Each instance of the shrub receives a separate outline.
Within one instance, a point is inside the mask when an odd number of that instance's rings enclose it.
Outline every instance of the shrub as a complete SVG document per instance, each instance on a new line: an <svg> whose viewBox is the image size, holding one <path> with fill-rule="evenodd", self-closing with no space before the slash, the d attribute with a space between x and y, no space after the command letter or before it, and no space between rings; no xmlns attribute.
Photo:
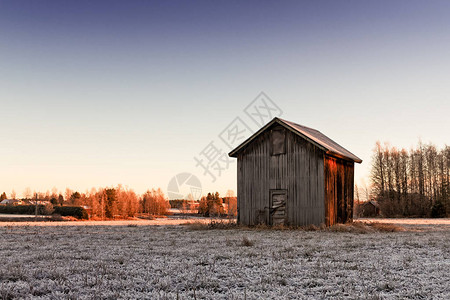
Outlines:
<svg viewBox="0 0 450 300"><path fill-rule="evenodd" d="M445 207L441 201L436 201L434 205L432 206L431 211L431 217L434 218L440 218L445 217L446 213L446 211Z"/></svg>
<svg viewBox="0 0 450 300"><path fill-rule="evenodd" d="M44 205L43 204L42 210L42 214L45 215L51 215L54 211L54 209L52 203L48 202Z"/></svg>
<svg viewBox="0 0 450 300"><path fill-rule="evenodd" d="M70 216L75 217L78 219L88 219L88 215L86 210L82 207L74 206L58 206L54 207L54 213L63 216Z"/></svg>
<svg viewBox="0 0 450 300"><path fill-rule="evenodd" d="M7 214L23 214L34 215L35 213L35 209L36 209L35 205L19 205L15 206L11 205L7 205L5 206L1 205L0 208L0 213ZM46 209L44 205L38 205L38 214L43 215L41 214L45 214L46 210Z"/></svg>

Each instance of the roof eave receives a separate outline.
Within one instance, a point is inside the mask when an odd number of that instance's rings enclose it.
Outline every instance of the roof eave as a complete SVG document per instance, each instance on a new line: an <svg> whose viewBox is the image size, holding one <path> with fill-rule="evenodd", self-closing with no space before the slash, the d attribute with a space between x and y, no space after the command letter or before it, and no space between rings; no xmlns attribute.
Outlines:
<svg viewBox="0 0 450 300"><path fill-rule="evenodd" d="M362 163L362 161L361 159L356 157L356 159L351 158L331 151L327 151L326 154L330 156L336 157L337 158L342 159L353 162L358 163Z"/></svg>

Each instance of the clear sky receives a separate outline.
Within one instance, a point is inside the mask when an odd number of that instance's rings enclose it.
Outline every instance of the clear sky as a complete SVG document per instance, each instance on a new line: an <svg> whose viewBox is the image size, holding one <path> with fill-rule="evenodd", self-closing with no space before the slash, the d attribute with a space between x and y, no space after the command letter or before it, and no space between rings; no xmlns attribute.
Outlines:
<svg viewBox="0 0 450 300"><path fill-rule="evenodd" d="M229 189L236 190L236 163L231 164L214 183L193 160L213 140L224 153L230 150L218 143L218 135L238 116L256 130L242 111L263 90L281 109L283 118L318 129L363 159L363 164L356 166L356 182L367 180L372 150L377 140L408 148L417 144L419 138L441 147L450 142L450 1L440 1L203 1L0 1L0 191L8 194L14 189L20 197L26 187L39 191L70 188L83 192L92 187L111 186L121 183L141 193L151 187L161 187L165 192L171 178L181 172L194 173L201 182L204 192L217 190L223 194Z"/></svg>

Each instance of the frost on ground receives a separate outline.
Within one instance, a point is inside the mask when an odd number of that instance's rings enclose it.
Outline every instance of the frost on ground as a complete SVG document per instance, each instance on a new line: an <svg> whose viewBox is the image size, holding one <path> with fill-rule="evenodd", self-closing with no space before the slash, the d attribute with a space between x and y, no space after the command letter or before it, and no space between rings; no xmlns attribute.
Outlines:
<svg viewBox="0 0 450 300"><path fill-rule="evenodd" d="M203 218L193 218L195 217L181 218L172 217L168 218L159 218L152 220L139 219L127 220L105 220L93 221L89 220L65 221L30 221L26 222L8 221L2 221L0 217L0 227L4 226L8 227L25 226L42 226L46 227L51 226L57 227L64 226L64 227L69 226L135 226L152 225L156 226L167 225L178 225L197 222L206 223L210 222L213 219Z"/></svg>
<svg viewBox="0 0 450 300"><path fill-rule="evenodd" d="M371 223L375 222L376 223L397 225L402 227L407 230L412 231L450 231L450 218L435 218L431 219L421 218L371 218L373 219L366 218L362 218L357 220L366 223Z"/></svg>
<svg viewBox="0 0 450 300"><path fill-rule="evenodd" d="M0 299L25 298L60 299L177 299L204 299L270 299L341 298L355 299L359 298L418 299L430 298L450 299L450 257L450 230L386 232L361 234L344 232L319 231L239 229L219 230L194 230L193 226L139 226L134 225L122 226L0 226Z"/></svg>

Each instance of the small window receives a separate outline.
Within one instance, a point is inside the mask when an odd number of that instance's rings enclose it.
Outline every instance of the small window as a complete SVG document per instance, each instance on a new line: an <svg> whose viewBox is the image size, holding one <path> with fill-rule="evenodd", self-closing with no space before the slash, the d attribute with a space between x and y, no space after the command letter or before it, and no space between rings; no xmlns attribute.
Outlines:
<svg viewBox="0 0 450 300"><path fill-rule="evenodd" d="M286 150L285 141L285 130L281 129L273 129L271 133L271 153L272 155L276 155L285 154Z"/></svg>

